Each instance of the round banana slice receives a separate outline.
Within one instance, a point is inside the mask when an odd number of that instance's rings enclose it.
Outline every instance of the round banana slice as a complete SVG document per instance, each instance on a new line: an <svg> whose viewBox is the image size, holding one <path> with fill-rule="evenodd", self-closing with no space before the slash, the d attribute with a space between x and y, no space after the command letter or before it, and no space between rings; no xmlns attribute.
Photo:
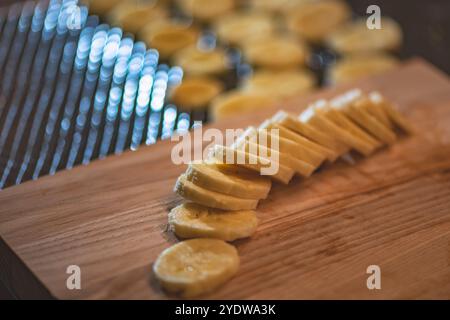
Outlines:
<svg viewBox="0 0 450 320"><path fill-rule="evenodd" d="M105 15L109 12L116 6L124 0L84 0L83 3L86 3L89 7L89 13L94 14L101 15Z"/></svg>
<svg viewBox="0 0 450 320"><path fill-rule="evenodd" d="M274 33L276 28L276 25L272 17L268 14L251 12L241 12L227 15L221 18L215 23L214 28L219 38L219 39L232 45L241 46L250 39L257 36L266 35L270 35Z"/></svg>
<svg viewBox="0 0 450 320"><path fill-rule="evenodd" d="M226 241L234 241L238 239L250 237L256 231L258 224L258 220L255 211L224 211L205 207L191 203L187 203L174 208L169 214L169 223L172 229L177 236L184 239L197 238L209 238L220 239Z"/></svg>
<svg viewBox="0 0 450 320"><path fill-rule="evenodd" d="M299 40L291 37L267 36L251 39L244 45L243 52L249 63L255 66L270 69L287 69L300 67L305 65L309 51L306 45Z"/></svg>
<svg viewBox="0 0 450 320"><path fill-rule="evenodd" d="M238 253L235 247L221 240L215 239L193 239L178 243L167 249L160 254L153 266L154 273L161 285L167 292L178 295L185 298L192 298L213 291L230 279L237 273L239 266L239 258Z"/></svg>
<svg viewBox="0 0 450 320"><path fill-rule="evenodd" d="M283 71L276 71L264 70L262 71L257 71L244 83L243 90L256 93L267 93L277 98L283 99L293 97L310 91L314 88L316 81L313 75L308 71L299 70Z"/></svg>
<svg viewBox="0 0 450 320"><path fill-rule="evenodd" d="M192 110L207 107L211 101L223 91L223 85L218 81L210 78L202 77L197 77L195 78L190 78L184 79L182 83L173 89L171 96L172 102L182 109L185 110Z"/></svg>
<svg viewBox="0 0 450 320"><path fill-rule="evenodd" d="M382 54L374 54L370 55L365 55L349 56L344 58L333 66L330 70L326 81L330 84L337 84L349 82L364 77L379 74L394 68L399 63L397 59L388 55Z"/></svg>
<svg viewBox="0 0 450 320"><path fill-rule="evenodd" d="M207 51L199 49L197 46L191 46L179 51L174 58L174 63L183 68L184 73L189 76L216 76L225 73L228 68L229 63L228 60L227 55L223 49L216 49Z"/></svg>
<svg viewBox="0 0 450 320"><path fill-rule="evenodd" d="M388 51L393 51L399 48L402 42L402 32L398 23L391 19L387 18L381 18L381 29L369 29L366 24L366 20L361 19L344 25L331 34L327 40L330 47L343 54L368 53L385 50Z"/></svg>
<svg viewBox="0 0 450 320"><path fill-rule="evenodd" d="M119 25L126 31L133 33L138 33L149 22L162 19L166 19L168 16L168 12L164 7L157 5L157 1L123 1L115 7L109 14L108 20L113 24Z"/></svg>
<svg viewBox="0 0 450 320"><path fill-rule="evenodd" d="M218 1L204 0L177 0L178 5L185 14L202 21L208 22L217 18L232 11L235 7L235 0L222 0Z"/></svg>
<svg viewBox="0 0 450 320"><path fill-rule="evenodd" d="M275 98L267 94L259 94L247 92L231 91L225 94L220 95L211 102L213 119L218 120L233 116L247 113L269 107L274 106L277 102Z"/></svg>
<svg viewBox="0 0 450 320"><path fill-rule="evenodd" d="M146 42L149 47L154 48L158 50L162 59L169 59L178 51L196 43L199 37L199 31L191 25L175 21L165 21L154 24L150 24L143 29L140 34L142 39Z"/></svg>
<svg viewBox="0 0 450 320"><path fill-rule="evenodd" d="M250 0L250 4L253 9L277 13L284 13L288 12L293 9L300 4L304 3L312 0Z"/></svg>
<svg viewBox="0 0 450 320"><path fill-rule="evenodd" d="M302 4L298 5L295 9L288 13L287 21L289 29L301 37L313 42L320 42L324 40L326 36L336 29L340 25L346 21L351 17L351 11L348 5L344 1L338 0L324 0L322 1L308 1Z"/></svg>

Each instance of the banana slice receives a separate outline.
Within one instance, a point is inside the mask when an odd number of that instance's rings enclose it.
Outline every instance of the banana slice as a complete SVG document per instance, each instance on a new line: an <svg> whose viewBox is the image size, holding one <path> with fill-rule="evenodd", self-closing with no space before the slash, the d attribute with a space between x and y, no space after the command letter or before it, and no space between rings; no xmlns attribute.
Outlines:
<svg viewBox="0 0 450 320"><path fill-rule="evenodd" d="M108 15L108 20L113 24L121 26L126 32L137 33L149 22L162 19L167 19L168 15L168 11L162 6L158 5L156 1L121 1Z"/></svg>
<svg viewBox="0 0 450 320"><path fill-rule="evenodd" d="M309 49L303 42L296 38L276 35L271 36L263 35L249 40L243 44L243 52L249 63L257 67L259 67L274 70L286 70L303 66L305 65L309 53Z"/></svg>
<svg viewBox="0 0 450 320"><path fill-rule="evenodd" d="M295 7L310 0L250 0L251 7L257 10L283 14L295 9Z"/></svg>
<svg viewBox="0 0 450 320"><path fill-rule="evenodd" d="M272 119L272 121L281 125L313 141L333 151L334 153L334 157L328 159L331 161L334 161L341 155L348 151L348 147L340 142L331 135L316 128L306 123L301 122L293 116L289 114L284 111L279 111Z"/></svg>
<svg viewBox="0 0 450 320"><path fill-rule="evenodd" d="M389 103L380 93L376 92L369 93L369 98L372 103L371 106L366 108L369 112L387 127L390 128L392 127L392 122L404 131L409 134L413 134L415 130L408 120Z"/></svg>
<svg viewBox="0 0 450 320"><path fill-rule="evenodd" d="M221 240L215 239L194 239L178 243L167 249L162 252L154 263L153 268L155 276L166 291L170 293L179 295L185 298L190 298L213 291L230 279L237 273L239 266L239 257L236 248L229 244Z"/></svg>
<svg viewBox="0 0 450 320"><path fill-rule="evenodd" d="M179 51L174 57L174 63L183 68L184 73L188 76L216 76L225 73L228 68L229 63L227 55L224 50L216 48L216 49L207 51L199 49L197 46L191 46Z"/></svg>
<svg viewBox="0 0 450 320"><path fill-rule="evenodd" d="M333 151L314 142L298 134L291 130L286 128L271 120L268 120L262 124L262 128L269 129L279 129L279 136L295 142L304 148L317 155L322 155L323 159L327 158L331 161L335 161L336 155Z"/></svg>
<svg viewBox="0 0 450 320"><path fill-rule="evenodd" d="M250 39L256 36L274 34L276 27L276 25L273 19L270 15L264 13L248 12L240 12L223 16L215 23L214 27L219 39L232 45L239 46L243 45ZM219 1L210 1L215 3Z"/></svg>
<svg viewBox="0 0 450 320"><path fill-rule="evenodd" d="M320 110L329 104L324 100L320 100L312 105L300 115L300 120L304 122L308 123L325 132L328 132L333 135L343 143L359 152L364 155L369 155L374 152L374 147L370 144L362 139L337 125L332 121L327 118Z"/></svg>
<svg viewBox="0 0 450 320"><path fill-rule="evenodd" d="M217 97L211 102L212 110L212 116L214 120L222 120L233 116L240 115L254 111L274 106L276 104L276 100L269 95L235 91L231 91Z"/></svg>
<svg viewBox="0 0 450 320"><path fill-rule="evenodd" d="M105 15L109 12L120 3L124 0L85 0L82 2L86 3L89 7L89 13L94 14L101 15Z"/></svg>
<svg viewBox="0 0 450 320"><path fill-rule="evenodd" d="M386 54L379 54L374 54L354 55L345 57L332 66L325 80L330 84L335 85L350 82L365 77L377 75L392 69L396 67L400 62L395 58Z"/></svg>
<svg viewBox="0 0 450 320"><path fill-rule="evenodd" d="M364 18L344 25L331 34L327 40L328 45L337 51L342 54L369 53L380 51L392 51L398 49L402 43L402 32L398 23L391 19L385 17L381 19L381 29L369 29L367 26L367 22Z"/></svg>
<svg viewBox="0 0 450 320"><path fill-rule="evenodd" d="M271 188L271 180L266 177L262 177L254 173L248 174L238 174L228 173L222 170L215 164L202 163L198 164L194 163L195 164L190 164L186 172L187 180L205 189L241 198L255 199L257 200L267 198Z"/></svg>
<svg viewBox="0 0 450 320"><path fill-rule="evenodd" d="M394 143L397 139L395 133L390 129L384 125L369 113L365 111L367 104L371 104L370 100L366 97L362 97L353 103L349 104L343 104L337 109L344 111L346 115L371 134L378 139L384 143L390 145Z"/></svg>
<svg viewBox="0 0 450 320"><path fill-rule="evenodd" d="M235 7L235 0L222 0L218 1L204 0L177 0L178 5L186 15L189 15L196 19L203 21L208 22L212 21L228 13L232 12Z"/></svg>
<svg viewBox="0 0 450 320"><path fill-rule="evenodd" d="M174 21L162 21L164 22L151 23L143 28L140 33L140 37L145 41L148 46L156 49L159 51L161 58L168 60L179 51L196 43L199 37L199 30L194 26Z"/></svg>
<svg viewBox="0 0 450 320"><path fill-rule="evenodd" d="M258 225L258 221L255 211L222 211L205 207L192 203L187 203L174 208L169 214L169 224L174 232L177 236L184 239L199 238L210 238L219 239L230 242L235 240L249 237L254 234Z"/></svg>
<svg viewBox="0 0 450 320"><path fill-rule="evenodd" d="M270 94L270 95L279 99L284 99L293 97L311 91L314 86L316 81L313 75L308 71L298 71L294 70L284 71L273 71L265 70L263 71L256 71L250 78L246 80L243 86L243 90L249 92Z"/></svg>
<svg viewBox="0 0 450 320"><path fill-rule="evenodd" d="M279 148L279 152L289 154L294 157L300 160L310 164L316 168L317 168L326 160L326 156L314 150L309 148L305 143L299 143L295 141L290 140L282 136L280 131L278 137L274 136L271 132L270 125L270 121L263 122L259 128L260 136L262 131L266 133L268 138L267 147L274 149L272 144L273 144L274 139L278 139ZM262 144L260 140L259 144L267 145L264 140Z"/></svg>
<svg viewBox="0 0 450 320"><path fill-rule="evenodd" d="M218 81L214 79L205 77L197 77L191 78L184 79L182 83L174 88L171 94L171 98L172 102L182 109L185 110L193 110L207 107L211 101L223 91L223 85Z"/></svg>
<svg viewBox="0 0 450 320"><path fill-rule="evenodd" d="M324 40L326 36L346 21L350 19L351 15L351 11L349 7L345 2L338 0L326 0L324 1L308 1L299 5L287 15L288 25L289 29L297 34L301 37L313 42L320 42Z"/></svg>
<svg viewBox="0 0 450 320"><path fill-rule="evenodd" d="M226 164L226 166L239 166L262 174L263 169L268 169L272 168L279 169L271 175L269 177L283 184L288 184L295 174L294 170L268 158L258 156L252 153L248 153L242 150L216 145L211 151L211 156L219 162ZM234 164L228 164L227 157L233 160ZM238 159L244 160L239 162Z"/></svg>
<svg viewBox="0 0 450 320"><path fill-rule="evenodd" d="M185 199L211 208L234 211L245 210L252 210L256 209L259 200L251 199L247 199L235 197L217 192L202 188L187 180L185 173L178 178L174 191Z"/></svg>
<svg viewBox="0 0 450 320"><path fill-rule="evenodd" d="M257 143L255 138L259 132L255 128L251 127L246 130L246 131L241 138L236 141L235 145L237 149L244 147L245 152L252 154L257 155L264 158L274 158L279 159L280 165L285 166L293 170L298 174L303 177L309 177L315 171L316 167L306 162L299 160L295 158L289 154L285 153L281 153L277 151Z"/></svg>

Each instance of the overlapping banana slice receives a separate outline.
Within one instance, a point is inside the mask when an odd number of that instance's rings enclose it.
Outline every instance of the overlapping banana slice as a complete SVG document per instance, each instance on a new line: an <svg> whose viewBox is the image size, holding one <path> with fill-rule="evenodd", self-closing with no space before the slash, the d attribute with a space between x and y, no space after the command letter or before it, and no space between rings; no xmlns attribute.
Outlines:
<svg viewBox="0 0 450 320"><path fill-rule="evenodd" d="M323 41L327 35L345 22L351 18L351 11L348 5L344 1L338 0L325 0L323 1L306 1L287 13L288 25L289 29L297 34L301 37L315 43Z"/></svg>
<svg viewBox="0 0 450 320"><path fill-rule="evenodd" d="M184 73L189 76L216 76L225 73L229 65L228 57L225 51L217 48L212 50L203 50L194 45L181 50L174 56L174 60L175 64L183 68Z"/></svg>
<svg viewBox="0 0 450 320"><path fill-rule="evenodd" d="M218 1L204 0L177 0L178 5L185 14L201 21L209 22L228 13L232 12L236 5L236 0L222 0Z"/></svg>
<svg viewBox="0 0 450 320"><path fill-rule="evenodd" d="M207 162L189 165L187 173L179 177L175 188L176 192L191 203L184 204L172 210L169 216L169 223L175 234L182 238L208 238L189 246L189 242L184 242L164 251L155 264L155 273L162 284L168 291L191 296L211 291L236 272L238 259L233 248L218 240L212 244L210 238L215 238L230 241L245 237L249 237L255 232L258 221L254 211L259 201L266 198L271 188L270 180L266 177L256 178L265 169L276 164L277 170L270 176L273 180L286 184L297 174L302 177L308 177L326 160L331 162L353 150L367 156L383 146L394 143L398 138L397 133L398 129L407 133L414 132L413 127L393 105L378 92L373 92L367 95L358 90L353 90L330 101L320 100L312 104L297 117L281 111L257 128L250 127L231 147L217 145L213 147ZM185 266L191 266L193 271L192 276L185 271ZM213 267L217 267L216 273L212 276ZM222 261L223 265L217 266L218 261ZM226 256L229 261L223 263Z"/></svg>
<svg viewBox="0 0 450 320"><path fill-rule="evenodd" d="M175 87L171 93L171 101L184 110L193 110L207 107L211 101L223 91L223 86L221 82L209 77L195 77L184 79L182 83Z"/></svg>
<svg viewBox="0 0 450 320"><path fill-rule="evenodd" d="M362 54L346 56L330 68L326 81L330 84L338 84L345 83L365 77L379 74L392 69L398 65L398 60L390 55L379 53L375 54Z"/></svg>
<svg viewBox="0 0 450 320"><path fill-rule="evenodd" d="M227 281L235 275L239 267L239 257L236 248L221 240L215 239L192 239L178 243L162 252L153 265L153 270L162 287L168 292L186 298L194 297L212 291Z"/></svg>
<svg viewBox="0 0 450 320"><path fill-rule="evenodd" d="M381 29L369 29L365 19L360 19L342 26L329 35L326 41L329 46L342 54L371 53L379 51L392 51L396 50L401 46L403 37L401 29L397 22L389 18L385 17L381 19Z"/></svg>
<svg viewBox="0 0 450 320"><path fill-rule="evenodd" d="M209 238L220 239L226 241L233 241L239 239L250 237L255 232L258 225L258 221L255 211L223 211L209 208L192 203L185 203L173 209L169 214L169 225L177 236L184 239L201 238Z"/></svg>

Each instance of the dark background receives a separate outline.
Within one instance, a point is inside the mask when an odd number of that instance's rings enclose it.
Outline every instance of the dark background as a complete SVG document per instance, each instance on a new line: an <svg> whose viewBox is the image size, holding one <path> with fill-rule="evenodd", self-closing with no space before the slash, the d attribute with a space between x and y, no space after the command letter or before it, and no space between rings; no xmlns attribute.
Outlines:
<svg viewBox="0 0 450 320"><path fill-rule="evenodd" d="M369 5L376 5L380 6L382 15L390 16L399 22L403 29L404 33L404 42L400 57L405 58L416 56L420 56L431 62L441 69L450 74L450 0L347 0L356 15L366 15L366 10ZM6 4L25 0L0 0L0 4Z"/></svg>

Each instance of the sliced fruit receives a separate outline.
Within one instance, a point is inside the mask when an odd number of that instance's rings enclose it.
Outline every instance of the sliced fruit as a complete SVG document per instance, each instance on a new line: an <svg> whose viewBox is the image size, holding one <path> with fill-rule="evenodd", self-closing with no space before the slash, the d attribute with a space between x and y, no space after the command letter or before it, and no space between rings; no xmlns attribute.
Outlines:
<svg viewBox="0 0 450 320"><path fill-rule="evenodd" d="M256 231L258 224L258 220L255 211L225 211L209 208L193 203L185 203L171 210L169 214L169 224L174 232L177 236L184 239L197 238L209 238L220 239L226 241L233 241L238 239L250 237Z"/></svg>
<svg viewBox="0 0 450 320"><path fill-rule="evenodd" d="M246 168L264 175L265 170L270 173L269 177L284 184L288 184L294 175L295 174L294 170L268 158L264 158L235 148L231 148L217 145L212 149L212 156L218 161L224 163L228 166L238 166Z"/></svg>
<svg viewBox="0 0 450 320"><path fill-rule="evenodd" d="M153 268L155 276L165 290L170 293L179 295L185 298L190 298L213 291L235 275L239 267L239 258L238 253L235 247L221 240L215 239L193 239L178 243L167 249L162 252L154 263Z"/></svg>
<svg viewBox="0 0 450 320"><path fill-rule="evenodd" d="M340 142L331 135L321 131L307 123L304 123L300 121L293 116L284 111L279 111L272 119L272 121L279 124L324 146L331 150L335 153L335 159L348 150L348 147Z"/></svg>
<svg viewBox="0 0 450 320"><path fill-rule="evenodd" d="M187 180L186 174L182 174L177 180L174 191L187 200L212 208L235 211L244 210L251 210L256 209L259 200L239 198L202 188Z"/></svg>
<svg viewBox="0 0 450 320"><path fill-rule="evenodd" d="M380 93L376 92L369 93L369 98L372 103L371 106L367 108L377 119L388 127L392 127L389 124L392 122L401 129L407 133L413 134L415 130L408 120L399 112L387 101L383 97Z"/></svg>
<svg viewBox="0 0 450 320"><path fill-rule="evenodd" d="M226 173L222 171L215 164L201 163L199 164L190 164L186 172L187 180L192 182L196 185L206 189L241 198L254 199L265 199L270 191L271 187L271 180L268 178L253 174L241 174Z"/></svg>

